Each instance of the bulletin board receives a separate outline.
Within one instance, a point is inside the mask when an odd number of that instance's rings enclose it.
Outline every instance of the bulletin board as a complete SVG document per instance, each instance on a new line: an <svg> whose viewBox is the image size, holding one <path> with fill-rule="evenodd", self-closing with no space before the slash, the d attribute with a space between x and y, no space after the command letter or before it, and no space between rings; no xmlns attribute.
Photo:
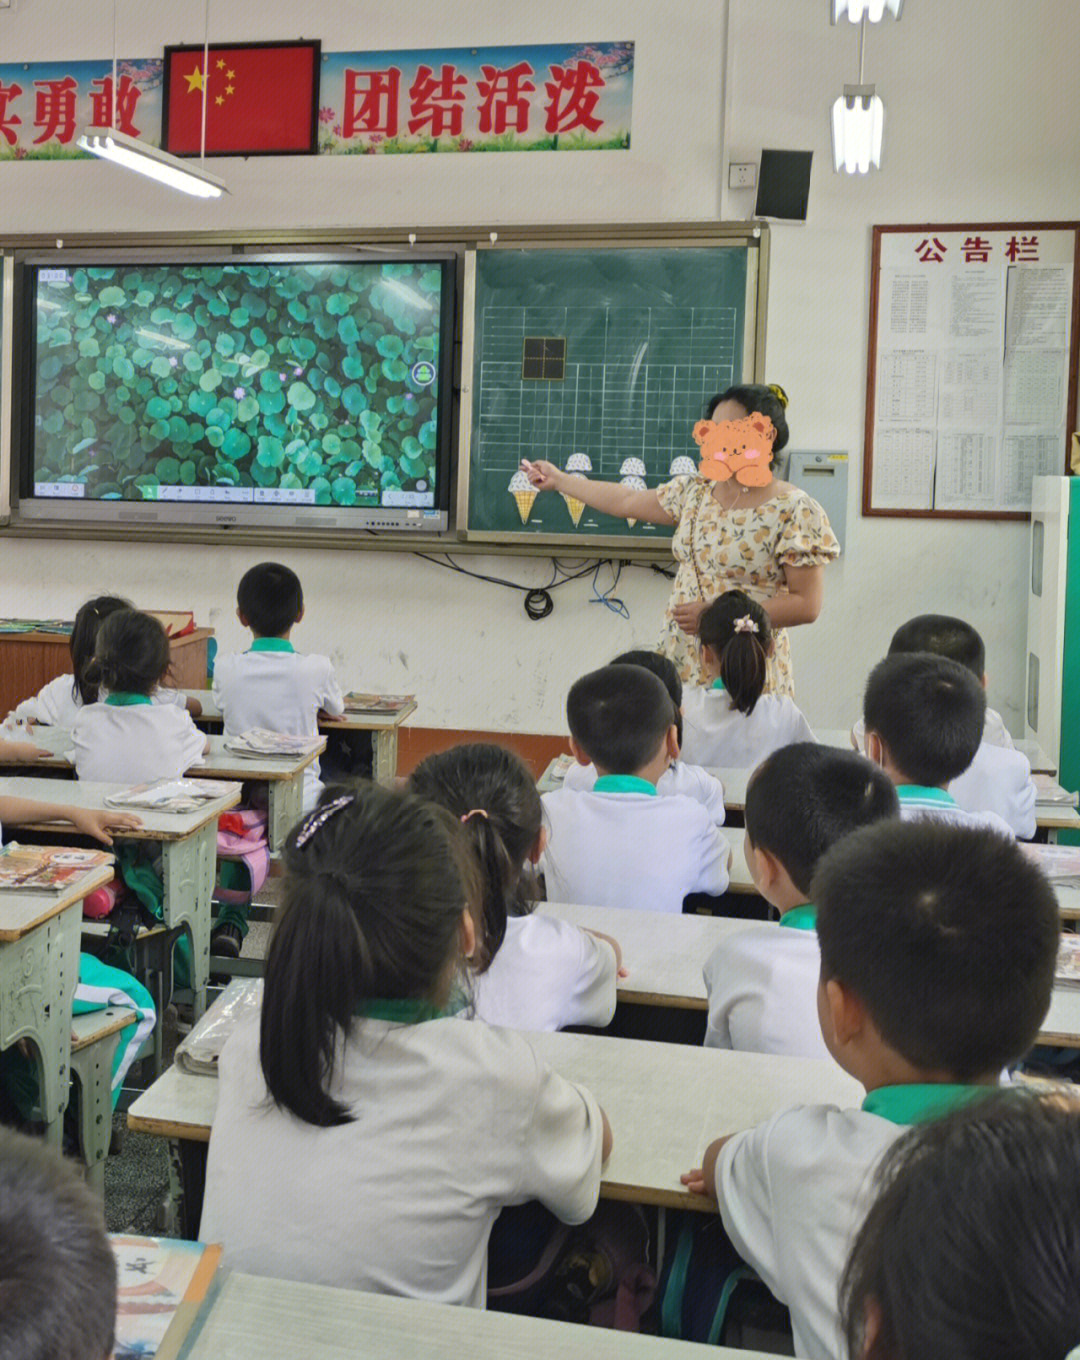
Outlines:
<svg viewBox="0 0 1080 1360"><path fill-rule="evenodd" d="M1080 297L1080 223L875 226L873 244L863 483L863 514L883 516L1020 519L1030 515L1032 477L1067 472L1068 438L1076 423Z"/></svg>
<svg viewBox="0 0 1080 1360"><path fill-rule="evenodd" d="M466 262L463 379L457 526L467 540L612 551L616 545L666 548L672 529L601 514L568 494L535 493L518 473L521 459L543 459L585 476L651 489L683 473L696 472L699 451L690 434L709 398L734 383L762 380L768 229L757 224L682 239L492 245L469 253Z"/></svg>

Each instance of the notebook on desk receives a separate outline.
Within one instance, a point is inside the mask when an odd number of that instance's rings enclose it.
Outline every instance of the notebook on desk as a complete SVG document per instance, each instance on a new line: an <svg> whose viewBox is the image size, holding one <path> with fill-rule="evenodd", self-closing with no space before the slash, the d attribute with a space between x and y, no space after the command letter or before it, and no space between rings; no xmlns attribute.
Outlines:
<svg viewBox="0 0 1080 1360"><path fill-rule="evenodd" d="M113 1234L110 1238L117 1264L118 1298L114 1360L175 1360L201 1303L205 1297L220 1263L222 1246L187 1241Z"/></svg>
<svg viewBox="0 0 1080 1360"><path fill-rule="evenodd" d="M415 695L384 695L355 691L350 691L344 695L344 708L347 713L382 715L392 715L400 712L415 702Z"/></svg>
<svg viewBox="0 0 1080 1360"><path fill-rule="evenodd" d="M123 792L106 796L105 802L109 807L163 812L186 813L197 811L208 802L238 793L241 787L239 783L216 780L181 779L161 781L135 786Z"/></svg>
<svg viewBox="0 0 1080 1360"><path fill-rule="evenodd" d="M13 841L0 848L0 890L8 889L23 892L60 892L72 886L94 869L114 863L114 856L106 852L74 847L55 847L25 846Z"/></svg>
<svg viewBox="0 0 1080 1360"><path fill-rule="evenodd" d="M247 757L292 757L311 754L321 749L325 738L318 736L310 737L276 732L266 729L251 729L238 735L225 738L224 747L231 753Z"/></svg>

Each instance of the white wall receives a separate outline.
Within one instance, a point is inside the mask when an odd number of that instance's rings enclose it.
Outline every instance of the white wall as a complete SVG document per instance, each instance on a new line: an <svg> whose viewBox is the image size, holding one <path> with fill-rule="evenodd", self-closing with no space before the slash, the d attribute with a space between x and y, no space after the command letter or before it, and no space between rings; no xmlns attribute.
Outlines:
<svg viewBox="0 0 1080 1360"><path fill-rule="evenodd" d="M903 617L928 609L965 615L983 632L990 652L991 700L1017 729L1023 689L1025 525L864 519L859 516L871 224L918 221L1062 220L1077 216L1080 8L1067 0L908 0L903 20L870 30L866 66L886 104L884 169L862 181L831 174L828 106L857 70L855 29L829 27L822 0L732 0L728 158L755 160L763 145L815 150L808 224L774 229L768 322L768 370L790 392L794 448L848 449L853 459L846 560L828 570L826 610L818 624L793 635L799 698L813 723L837 727L854 714L865 673ZM753 196L723 191L721 136L724 0L688 0L674 8L643 0L585 4L554 0L526 14L500 0L432 1L417 31L385 6L313 3L303 8L303 36L321 36L327 49L631 38L638 42L631 152L219 162L233 196L212 208L186 202L99 165L0 164L0 234L31 230L492 223L745 217ZM525 618L519 597L404 556L311 551L285 554L303 579L310 612L297 638L304 648L329 651L350 683L418 692L423 725L561 731L561 699L574 676L625 647L654 640L666 594L666 582L641 568L626 572L619 592L632 611L629 623L591 603L584 583L557 590L555 614L539 624ZM233 584L260 550L45 543L0 538L0 613L70 613L89 592L116 588L153 607L192 607L229 648L242 642L232 612ZM56 27L57 0L21 0L14 15L0 10L0 61L109 54L111 5L83 0L78 27ZM121 49L140 56L173 41L201 41L201 4L186 0L167 6L120 2ZM221 40L298 36L295 6L279 0L217 1L211 35ZM531 584L546 580L547 563L469 557L464 564ZM102 40L86 37L98 16Z"/></svg>

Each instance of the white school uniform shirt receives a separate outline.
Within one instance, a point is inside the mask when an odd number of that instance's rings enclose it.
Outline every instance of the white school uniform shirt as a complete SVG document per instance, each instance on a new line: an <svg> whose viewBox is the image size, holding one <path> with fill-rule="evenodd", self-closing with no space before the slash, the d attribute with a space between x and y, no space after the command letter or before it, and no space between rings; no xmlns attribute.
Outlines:
<svg viewBox="0 0 1080 1360"><path fill-rule="evenodd" d="M829 1057L821 1032L817 1008L820 950L813 922L816 912L809 904L784 914L779 927L763 924L726 936L706 961L703 971L709 1001L705 1046L751 1052L823 1058Z"/></svg>
<svg viewBox="0 0 1080 1360"><path fill-rule="evenodd" d="M565 1223L582 1223L594 1213L599 1193L602 1139L601 1110L592 1094L554 1073L516 1032L446 1018L411 1024L365 1018L340 1042L329 1090L356 1115L353 1122L327 1129L308 1124L270 1102L259 1061L259 1015L244 1021L224 1047L219 1062L219 1094L209 1149L200 1240L222 1242L231 1268L248 1273L483 1308L486 1290L486 1250L492 1225L502 1207L537 1199Z"/></svg>
<svg viewBox="0 0 1080 1360"><path fill-rule="evenodd" d="M965 772L949 784L949 792L961 809L975 813L992 812L1005 821L1017 837L1030 840L1036 833L1036 787L1032 779L1029 761L1022 752L984 741L980 745L971 764Z"/></svg>
<svg viewBox="0 0 1080 1360"><path fill-rule="evenodd" d="M13 712L15 717L47 725L70 729L84 705L80 695L75 688L73 674L64 674L51 680L34 696L18 704ZM155 688L150 697L156 703L185 705L185 696L179 690L160 687ZM102 690L100 696L103 700L107 695L107 691Z"/></svg>
<svg viewBox="0 0 1080 1360"><path fill-rule="evenodd" d="M1008 749L1014 749L1013 739L1008 731L1000 714L988 706L985 711L984 726L982 741L991 745ZM865 755L865 724L861 717L852 727L852 736L856 749Z"/></svg>
<svg viewBox="0 0 1080 1360"><path fill-rule="evenodd" d="M780 1113L763 1124L732 1137L721 1150L717 1164L717 1193L724 1227L737 1251L760 1275L773 1294L791 1310L796 1355L811 1360L847 1360L839 1322L838 1289L853 1241L879 1191L873 1176L882 1156L910 1123L942 1113L968 1099L972 1088L914 1086L883 1088L867 1096L862 1109L842 1110L832 1106L802 1106Z"/></svg>
<svg viewBox="0 0 1080 1360"><path fill-rule="evenodd" d="M684 694L682 754L686 760L704 766L723 766L753 769L773 751L797 742L817 741L810 726L792 699L786 695L762 694L750 714L744 714L733 707L729 696L718 680L714 686L689 688Z"/></svg>
<svg viewBox="0 0 1080 1360"><path fill-rule="evenodd" d="M929 820L940 821L955 825L987 828L1011 839L1015 834L1008 822L994 812L975 812L962 808L949 791L937 788L913 785L897 785L896 790L900 804L900 816L907 821Z"/></svg>
<svg viewBox="0 0 1080 1360"><path fill-rule="evenodd" d="M488 969L476 978L474 986L474 1016L492 1025L532 1031L554 1031L570 1026L606 1027L613 1019L616 1003L617 958L611 945L568 923L542 914L508 918L505 937Z"/></svg>
<svg viewBox="0 0 1080 1360"><path fill-rule="evenodd" d="M330 659L322 655L297 653L286 639L265 638L255 639L249 652L217 656L214 669L213 696L222 714L224 736L235 736L256 727L297 736L318 736L318 710L340 717L344 712L344 699ZM313 808L322 789L318 759L306 768L304 778L304 812Z"/></svg>
<svg viewBox="0 0 1080 1360"><path fill-rule="evenodd" d="M722 782L699 765L688 764L680 759L673 762L657 781L656 788L657 794L663 797L679 794L689 797L702 804L709 813L715 825L724 825L725 816L724 793ZM577 792L592 791L597 778L595 764L582 765L576 762L568 770L563 781L563 788Z"/></svg>
<svg viewBox="0 0 1080 1360"><path fill-rule="evenodd" d="M84 706L77 715L71 730L72 747L67 753L80 780L136 784L178 778L194 765L201 764L207 738L196 728L187 709L173 703L154 703L147 697L136 703L117 703L122 696L114 695L105 701Z"/></svg>
<svg viewBox="0 0 1080 1360"><path fill-rule="evenodd" d="M719 896L728 888L729 846L703 806L684 796L658 797L655 786L631 776L603 776L591 792L556 791L542 796L549 837L538 867L545 873L547 900L681 913L684 896L695 891Z"/></svg>

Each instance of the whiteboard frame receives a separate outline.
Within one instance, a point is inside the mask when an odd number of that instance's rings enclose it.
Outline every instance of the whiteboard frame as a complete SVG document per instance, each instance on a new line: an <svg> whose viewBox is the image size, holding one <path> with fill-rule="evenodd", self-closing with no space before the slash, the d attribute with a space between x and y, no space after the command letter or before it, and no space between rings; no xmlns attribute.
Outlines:
<svg viewBox="0 0 1080 1360"><path fill-rule="evenodd" d="M461 386L457 455L458 474L455 525L459 541L513 547L516 552L548 556L552 548L589 550L581 555L592 557L646 557L663 560L671 557L671 538L646 539L639 535L505 532L470 528L469 519L474 362L475 354L476 265L478 251L505 249L571 250L628 249L747 248L746 308L743 340L744 382L764 382L770 235L767 222L754 221L730 224L688 223L667 227L582 227L553 239L549 229L516 228L504 237L501 231L465 250L462 312Z"/></svg>

